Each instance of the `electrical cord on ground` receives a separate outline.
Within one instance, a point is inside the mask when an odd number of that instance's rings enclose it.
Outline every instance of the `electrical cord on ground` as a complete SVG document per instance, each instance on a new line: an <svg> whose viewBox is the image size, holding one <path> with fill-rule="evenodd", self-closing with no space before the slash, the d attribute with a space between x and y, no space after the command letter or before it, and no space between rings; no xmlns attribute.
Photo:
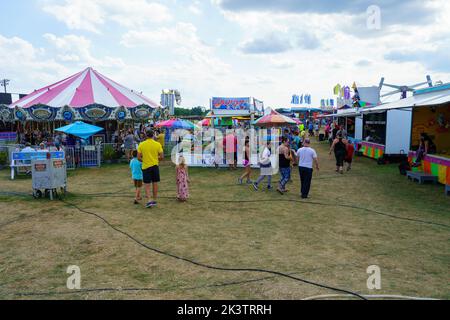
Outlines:
<svg viewBox="0 0 450 320"><path fill-rule="evenodd" d="M93 216L101 220L112 229L121 234L127 237L142 247L146 249L162 255L186 262L199 267L212 270L232 272L241 272L262 273L271 274L318 287L351 295L359 298L363 300L368 300L358 293L343 289L338 288L293 276L286 273L275 271L256 268L230 268L210 265L199 262L164 251L160 249L149 246L128 233L116 227L103 217L96 213L85 210L75 204L62 200L65 204L76 209L80 212Z"/></svg>
<svg viewBox="0 0 450 320"><path fill-rule="evenodd" d="M450 229L450 225L443 224L429 221L411 218L403 217L391 214L386 213L372 209L358 206L354 205L338 204L332 204L306 200L289 199L285 199L282 198L278 199L272 199L250 200L209 200L206 202L217 203L250 203L273 202L290 202L306 204L324 206L339 207L355 209L362 210L375 214L395 219L408 221L448 228Z"/></svg>
<svg viewBox="0 0 450 320"><path fill-rule="evenodd" d="M95 216L101 220L116 231L126 236L138 244L149 250L205 268L222 271L241 272L249 272L268 273L298 281L323 288L346 293L346 295L334 295L334 297L357 297L361 299L378 298L374 296L365 296L349 291L320 284L276 271L264 270L265 269L228 268L212 266L197 262L186 258L180 257L146 245L127 233L115 227L105 219L99 215L80 208L77 205L63 201L64 203L75 208L79 211L87 214ZM392 218L450 228L448 225L416 219L401 217L367 208L352 205L334 204L330 204L318 202L304 201L293 199L266 199L262 200L246 200L242 201L234 200L210 200L205 202L218 203L244 203L267 202L276 202L281 201L326 206L336 206L361 210ZM87 289L81 292L107 291L161 291L161 289L143 288L105 288L103 289ZM129 189L129 188L109 193L84 194L84 196L114 196L123 197L118 194ZM262 281L268 278L257 279L214 285L210 285L205 287L213 287L230 285L251 282ZM23 196L23 193L13 192L0 192L0 194L18 196ZM52 292L37 293L37 295L50 295ZM383 296L387 298L397 298L401 296ZM198 287L190 287L192 288L178 289L183 290L195 289ZM13 221L5 223L10 224L20 220L20 218ZM68 294L66 293L54 292L52 293L57 294ZM164 197L168 199L172 199L175 197ZM415 298L413 297L405 297L408 298ZM36 295L31 293L29 295ZM26 293L21 295L27 295ZM333 295L329 295L331 298ZM381 295L379 298L383 298Z"/></svg>
<svg viewBox="0 0 450 320"><path fill-rule="evenodd" d="M68 295L89 293L100 292L104 293L107 292L159 292L182 291L191 291L208 288L216 288L239 285L244 285L246 284L260 282L276 278L276 275L271 277L267 277L247 280L226 282L199 286L186 287L184 286L176 286L165 288L97 288L89 288L76 290L64 291L52 291L30 292L22 292L6 293L10 295L26 297L27 296L47 296Z"/></svg>
<svg viewBox="0 0 450 320"><path fill-rule="evenodd" d="M333 204L320 202L315 201L294 199L278 198L280 199L271 199L249 200L191 200L192 203L196 201L200 202L219 203L250 203L273 202L287 202L300 203L309 205L328 206L335 207L339 207L362 210L370 213L391 218L394 219L401 220L442 227L450 229L450 225L435 222L412 218L398 216L393 214L382 212L377 210L359 206L346 204L341 204L337 203ZM100 194L90 194L84 196L99 197L109 197L126 198L130 197L126 195L119 195L116 193L102 193ZM159 196L159 198L166 199L176 199L176 197L171 197ZM174 190L162 190L159 192L177 192ZM76 196L81 194L73 194Z"/></svg>
<svg viewBox="0 0 450 320"><path fill-rule="evenodd" d="M221 203L250 203L273 202L287 202L300 203L309 205L313 205L333 207L339 207L362 210L374 214L387 217L394 219L442 227L450 229L450 225L418 219L399 216L364 207L354 205L334 203L334 204L319 202L315 201L294 199L279 198L277 199L244 200L191 200L191 202L200 201L198 202ZM118 194L129 189L121 189L121 190L114 192L97 193L87 194L71 194L74 196L99 197L105 197L130 198L126 195L122 195ZM19 196L31 196L27 193L11 192L0 192L0 195ZM158 197L162 199L176 199L176 197L162 196ZM160 190L160 192L175 192L175 190Z"/></svg>

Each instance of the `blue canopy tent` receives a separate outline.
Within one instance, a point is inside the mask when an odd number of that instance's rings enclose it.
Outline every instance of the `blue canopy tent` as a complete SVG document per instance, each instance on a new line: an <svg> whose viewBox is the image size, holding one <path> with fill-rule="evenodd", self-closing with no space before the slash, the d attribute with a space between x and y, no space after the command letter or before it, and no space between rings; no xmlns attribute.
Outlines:
<svg viewBox="0 0 450 320"><path fill-rule="evenodd" d="M55 130L59 132L61 132L75 136L83 139L87 139L96 134L104 130L103 128L88 124L81 121L78 121L66 126L56 129Z"/></svg>

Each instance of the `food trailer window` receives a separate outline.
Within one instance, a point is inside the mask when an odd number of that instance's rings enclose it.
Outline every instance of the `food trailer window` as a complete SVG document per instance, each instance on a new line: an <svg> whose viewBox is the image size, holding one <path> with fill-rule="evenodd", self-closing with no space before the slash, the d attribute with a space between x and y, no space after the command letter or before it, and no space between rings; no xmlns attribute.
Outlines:
<svg viewBox="0 0 450 320"><path fill-rule="evenodd" d="M384 113L380 113L368 114L364 115L364 125L363 140L384 145L386 142L386 126L387 112L382 112Z"/></svg>

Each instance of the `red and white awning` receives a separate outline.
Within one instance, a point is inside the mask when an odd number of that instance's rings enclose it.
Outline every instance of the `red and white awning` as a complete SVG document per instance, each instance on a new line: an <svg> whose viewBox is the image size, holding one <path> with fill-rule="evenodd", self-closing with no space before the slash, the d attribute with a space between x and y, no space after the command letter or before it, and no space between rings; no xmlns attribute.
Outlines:
<svg viewBox="0 0 450 320"><path fill-rule="evenodd" d="M96 104L112 108L120 107L133 108L144 105L154 108L160 107L160 105L142 95L127 88L108 78L91 68L88 68L83 71L63 80L49 86L39 89L10 105L11 108L18 107L26 109L38 105L43 105L55 108L61 108L67 106L75 108L80 108Z"/></svg>

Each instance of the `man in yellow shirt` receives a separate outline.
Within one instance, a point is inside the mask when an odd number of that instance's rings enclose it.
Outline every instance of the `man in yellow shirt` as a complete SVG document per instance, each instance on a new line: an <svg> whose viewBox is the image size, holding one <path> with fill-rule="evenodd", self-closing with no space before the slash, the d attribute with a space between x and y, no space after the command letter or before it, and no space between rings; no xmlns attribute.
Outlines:
<svg viewBox="0 0 450 320"><path fill-rule="evenodd" d="M160 143L154 140L154 132L150 130L147 133L147 139L139 145L138 150L138 159L142 162L143 180L145 187L146 197L148 201L146 207L149 208L155 207L157 204L158 184L160 182L159 161L163 160L164 156L163 149ZM151 201L150 196L150 183L153 187L153 201Z"/></svg>

